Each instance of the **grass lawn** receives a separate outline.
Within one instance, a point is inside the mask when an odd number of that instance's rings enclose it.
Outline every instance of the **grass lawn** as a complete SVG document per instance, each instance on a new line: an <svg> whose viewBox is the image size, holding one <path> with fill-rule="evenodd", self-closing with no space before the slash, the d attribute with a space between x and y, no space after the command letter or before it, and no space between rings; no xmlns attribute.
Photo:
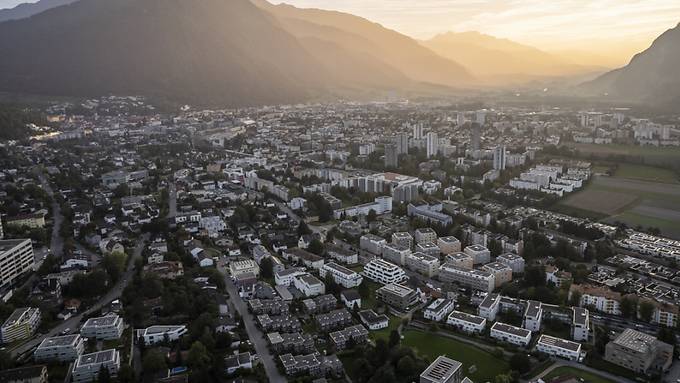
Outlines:
<svg viewBox="0 0 680 383"><path fill-rule="evenodd" d="M418 354L426 357L432 361L441 355L445 355L462 363L464 375L476 382L482 382L493 381L497 375L509 372L509 365L505 360L499 359L487 352L473 346L448 338L425 332L414 330L408 330L404 334L403 344L412 347L417 350ZM470 366L475 366L476 370L473 372L469 372Z"/></svg>
<svg viewBox="0 0 680 383"><path fill-rule="evenodd" d="M401 322L400 318L392 316L389 316L389 323L388 327L380 330L370 332L370 335L373 340L382 339L388 342L390 334L392 330L397 330Z"/></svg>
<svg viewBox="0 0 680 383"><path fill-rule="evenodd" d="M614 175L616 177L666 183L678 183L678 175L671 171L666 169L641 165L621 164Z"/></svg>
<svg viewBox="0 0 680 383"><path fill-rule="evenodd" d="M367 298L362 298L361 307L363 309L373 309L377 306L377 301L375 295L375 291L381 287L382 285L364 278L362 284L367 284L370 292Z"/></svg>
<svg viewBox="0 0 680 383"><path fill-rule="evenodd" d="M558 367L549 373L543 380L549 383L553 380L559 377L569 376L577 378L583 379L584 382L593 383L615 383L615 382L606 378L593 374L589 372L570 367Z"/></svg>
<svg viewBox="0 0 680 383"><path fill-rule="evenodd" d="M592 154L606 159L610 155L621 155L634 158L643 157L646 163L663 164L677 164L680 159L680 148L676 147L660 147L633 145L624 145L616 144L604 145L590 144L570 143L568 146L576 149L583 153Z"/></svg>

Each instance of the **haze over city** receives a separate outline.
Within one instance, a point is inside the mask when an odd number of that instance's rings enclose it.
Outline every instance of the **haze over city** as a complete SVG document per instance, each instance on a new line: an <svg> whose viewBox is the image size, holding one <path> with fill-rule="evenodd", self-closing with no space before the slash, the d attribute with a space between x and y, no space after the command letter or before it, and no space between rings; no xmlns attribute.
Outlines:
<svg viewBox="0 0 680 383"><path fill-rule="evenodd" d="M680 379L680 7L677 1L575 0L231 0L0 0L0 383L132 383L679 383Z"/></svg>

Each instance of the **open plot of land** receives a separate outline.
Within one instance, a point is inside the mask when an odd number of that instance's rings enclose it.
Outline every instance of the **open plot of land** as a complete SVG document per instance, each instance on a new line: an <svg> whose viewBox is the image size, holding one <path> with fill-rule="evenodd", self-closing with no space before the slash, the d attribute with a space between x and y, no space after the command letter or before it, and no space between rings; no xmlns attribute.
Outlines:
<svg viewBox="0 0 680 383"><path fill-rule="evenodd" d="M507 362L492 355L478 348L458 341L453 339L440 336L430 333L414 330L409 330L404 333L403 344L415 348L419 355L425 356L432 361L441 355L445 355L463 364L463 374L476 382L481 382L494 381L495 376L509 372L509 366ZM471 366L474 366L474 372L470 372Z"/></svg>
<svg viewBox="0 0 680 383"><path fill-rule="evenodd" d="M585 189L568 197L560 204L559 209L567 213L571 210L577 214L579 213L610 223L622 222L632 227L641 226L645 228L652 227L658 227L663 234L675 238L680 238L680 184L642 181L628 178L595 176Z"/></svg>
<svg viewBox="0 0 680 383"><path fill-rule="evenodd" d="M607 215L612 215L622 211L626 207L637 200L637 196L629 194L607 191L590 189L586 189L567 198L563 203L564 204L578 209L600 213Z"/></svg>
<svg viewBox="0 0 680 383"><path fill-rule="evenodd" d="M632 158L643 158L645 163L654 164L663 164L672 165L680 163L680 147L662 147L631 145L621 145L617 144L605 145L590 144L570 143L569 146L583 153L590 154L604 158L611 155L624 156Z"/></svg>
<svg viewBox="0 0 680 383"><path fill-rule="evenodd" d="M575 368L569 367L558 367L549 373L543 380L549 383L555 380L563 381L557 378L571 377L579 379L582 381L590 383L614 383L614 381L586 371Z"/></svg>
<svg viewBox="0 0 680 383"><path fill-rule="evenodd" d="M636 179L639 180L656 182L667 183L678 183L678 178L677 174L670 170L650 166L627 164L621 164L618 168L614 175L615 177L620 178Z"/></svg>

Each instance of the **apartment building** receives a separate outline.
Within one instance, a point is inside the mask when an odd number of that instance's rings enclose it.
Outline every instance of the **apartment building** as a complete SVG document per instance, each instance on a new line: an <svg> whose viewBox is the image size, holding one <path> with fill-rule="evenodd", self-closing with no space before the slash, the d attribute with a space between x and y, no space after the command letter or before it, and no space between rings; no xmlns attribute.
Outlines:
<svg viewBox="0 0 680 383"><path fill-rule="evenodd" d="M185 325L154 325L143 329L136 330L136 339L142 339L145 345L152 345L168 341L173 342L178 340L189 331Z"/></svg>
<svg viewBox="0 0 680 383"><path fill-rule="evenodd" d="M447 320L447 324L451 325L459 330L469 334L479 333L483 332L486 326L487 320L481 316L477 316L467 313L459 311L454 311L449 314Z"/></svg>
<svg viewBox="0 0 680 383"><path fill-rule="evenodd" d="M295 278L308 273L301 268L288 268L290 269L285 269L281 271L274 273L275 283L278 286L291 286Z"/></svg>
<svg viewBox="0 0 680 383"><path fill-rule="evenodd" d="M410 248L400 244L396 243L387 244L382 247L382 255L383 259L401 266L405 265L406 259L408 255L412 252Z"/></svg>
<svg viewBox="0 0 680 383"><path fill-rule="evenodd" d="M11 284L20 276L27 272L32 272L34 267L34 255L32 245L30 239L11 239L9 240L0 240L0 286Z"/></svg>
<svg viewBox="0 0 680 383"><path fill-rule="evenodd" d="M325 287L324 283L317 278L310 274L304 274L293 278L293 283L294 287L304 294L305 297L310 297L325 294Z"/></svg>
<svg viewBox="0 0 680 383"><path fill-rule="evenodd" d="M664 342L659 341L656 337L631 329L626 329L615 339L609 342L606 346L604 359L609 362L638 373L648 374L649 373L666 371L671 365L673 361L673 346Z"/></svg>
<svg viewBox="0 0 680 383"><path fill-rule="evenodd" d="M362 323L370 330L374 331L389 327L389 318L384 314L376 314L373 310L367 309L369 310L363 310L358 313Z"/></svg>
<svg viewBox="0 0 680 383"><path fill-rule="evenodd" d="M443 320L445 318L454 310L455 306L455 301L451 299L439 298L430 303L424 310L424 318L430 320L438 322Z"/></svg>
<svg viewBox="0 0 680 383"><path fill-rule="evenodd" d="M498 262L492 262L482 266L482 269L494 275L495 287L497 288L504 284L512 281L513 274L512 269L508 266L502 263Z"/></svg>
<svg viewBox="0 0 680 383"><path fill-rule="evenodd" d="M306 299L302 301L303 309L306 313L311 315L330 311L335 308L336 308L338 303L337 298L331 294L326 294Z"/></svg>
<svg viewBox="0 0 680 383"><path fill-rule="evenodd" d="M460 383L464 381L462 364L459 362L444 356L439 356L428 368L420 374L420 383Z"/></svg>
<svg viewBox="0 0 680 383"><path fill-rule="evenodd" d="M501 298L500 294L488 293L482 301L478 307L478 315L486 319L491 322L495 321L501 306Z"/></svg>
<svg viewBox="0 0 680 383"><path fill-rule="evenodd" d="M536 344L536 351L547 354L554 357L558 357L573 361L578 361L581 353L581 344L567 340L550 336L545 334L541 336Z"/></svg>
<svg viewBox="0 0 680 383"><path fill-rule="evenodd" d="M72 380L74 383L87 382L94 382L98 376L101 369L103 368L107 369L111 377L116 377L120 366L120 357L119 352L115 349L110 349L82 355L74 363L72 370Z"/></svg>
<svg viewBox="0 0 680 383"><path fill-rule="evenodd" d="M326 245L326 252L329 257L340 263L349 265L353 265L358 263L358 255L356 251L351 250L332 244Z"/></svg>
<svg viewBox="0 0 680 383"><path fill-rule="evenodd" d="M236 278L240 275L250 273L256 276L256 277L260 275L260 270L258 264L254 260L248 259L246 260L234 261L230 262L229 267L229 271L232 278Z"/></svg>
<svg viewBox="0 0 680 383"><path fill-rule="evenodd" d="M314 340L311 335L298 332L286 333L273 332L267 334L266 337L273 351L277 354L285 353L304 354L314 352L315 348Z"/></svg>
<svg viewBox="0 0 680 383"><path fill-rule="evenodd" d="M351 326L339 331L336 331L329 334L330 339L332 343L335 347L335 350L340 351L345 349L350 343L357 344L361 344L366 342L368 338L369 333L363 325L358 324L358 325Z"/></svg>
<svg viewBox="0 0 680 383"><path fill-rule="evenodd" d="M31 337L37 329L40 323L41 317L40 309L27 307L15 309L4 323L0 329L2 343L10 343L19 340Z"/></svg>
<svg viewBox="0 0 680 383"><path fill-rule="evenodd" d="M82 327L81 330L81 336L88 338L94 338L98 340L111 340L120 338L124 329L124 323L122 318L116 314L113 314L102 317L89 318Z"/></svg>
<svg viewBox="0 0 680 383"><path fill-rule="evenodd" d="M401 283L407 280L407 277L404 271L398 266L382 259L374 259L367 264L364 268L363 273L364 276L373 281L383 284L388 284Z"/></svg>
<svg viewBox="0 0 680 383"><path fill-rule="evenodd" d="M523 322L523 327L528 330L538 332L536 331L540 331L543 311L540 301L528 300L526 306L524 313Z"/></svg>
<svg viewBox="0 0 680 383"><path fill-rule="evenodd" d="M438 246L433 243L429 242L428 242L420 244L416 244L415 248L415 252L419 252L430 255L431 256L439 258L440 254L440 251Z"/></svg>
<svg viewBox="0 0 680 383"><path fill-rule="evenodd" d="M488 292L492 292L495 287L495 280L493 274L487 272L482 270L468 270L446 263L439 268L439 280L446 283L456 283L462 286L481 291Z"/></svg>
<svg viewBox="0 0 680 383"><path fill-rule="evenodd" d="M587 342L589 338L590 328L590 319L589 312L586 308L576 307L572 307L573 312L572 319L572 323L571 330L572 340L577 341L582 341Z"/></svg>
<svg viewBox="0 0 680 383"><path fill-rule="evenodd" d="M496 262L504 264L508 266L512 269L512 274L520 274L524 273L525 267L525 262L524 258L519 255L512 253L504 253L496 258Z"/></svg>
<svg viewBox="0 0 680 383"><path fill-rule="evenodd" d="M289 303L282 299L252 299L248 301L248 307L250 311L254 314L258 315L265 314L276 315L285 314L289 312Z"/></svg>
<svg viewBox="0 0 680 383"><path fill-rule="evenodd" d="M456 253L447 254L444 261L458 267L469 270L473 269L474 265L474 261L472 257L466 253L460 252L454 252Z"/></svg>
<svg viewBox="0 0 680 383"><path fill-rule="evenodd" d="M456 237L452 236L442 237L437 239L437 245L439 248L441 253L446 254L452 254L461 251L461 242Z"/></svg>
<svg viewBox="0 0 680 383"><path fill-rule="evenodd" d="M594 307L596 311L602 312L607 314L616 315L621 315L620 305L621 295L620 293L613 291L604 286L580 285L570 285L569 299L576 293L581 294L580 303L580 307Z"/></svg>
<svg viewBox="0 0 680 383"><path fill-rule="evenodd" d="M419 252L411 254L406 257L406 265L409 269L417 272L429 278L434 277L438 272L440 265L439 257L434 256Z"/></svg>
<svg viewBox="0 0 680 383"><path fill-rule="evenodd" d="M297 318L291 315L287 314L279 315L275 316L271 316L267 314L263 314L256 317L257 322L263 330L265 332L293 332L300 331L302 326Z"/></svg>
<svg viewBox="0 0 680 383"><path fill-rule="evenodd" d="M396 232L392 234L391 239L391 243L405 247L409 249L413 247L414 239L412 235L410 233L406 232Z"/></svg>
<svg viewBox="0 0 680 383"><path fill-rule="evenodd" d="M282 256L287 260L292 262L296 262L303 265L308 268L318 270L322 267L324 263L324 259L317 255L303 249L297 248L290 249L282 250Z"/></svg>
<svg viewBox="0 0 680 383"><path fill-rule="evenodd" d="M491 328L490 336L501 341L524 347L528 346L531 340L532 331L522 328L499 322L495 322Z"/></svg>
<svg viewBox="0 0 680 383"><path fill-rule="evenodd" d="M346 288L351 288L359 286L363 282L363 277L359 274L345 267L333 262L325 264L320 270L319 273L322 278L325 278L327 274L331 275L336 283Z"/></svg>
<svg viewBox="0 0 680 383"><path fill-rule="evenodd" d="M58 336L45 338L36 349L33 354L35 362L73 362L84 352L85 346L83 338L78 334L74 334L72 335Z"/></svg>
<svg viewBox="0 0 680 383"><path fill-rule="evenodd" d="M388 243L384 238L371 234L367 234L360 237L360 249L373 255L378 256L382 254L382 247Z"/></svg>
<svg viewBox="0 0 680 383"><path fill-rule="evenodd" d="M376 290L376 298L391 306L401 310L405 310L411 307L417 303L419 298L415 290L398 284L388 284Z"/></svg>
<svg viewBox="0 0 680 383"><path fill-rule="evenodd" d="M415 230L415 240L417 244L423 244L428 243L435 244L438 237L436 232L431 228L420 228Z"/></svg>
<svg viewBox="0 0 680 383"><path fill-rule="evenodd" d="M350 312L345 308L341 308L325 313L316 315L314 319L318 329L323 332L328 332L339 328L343 328L347 326L352 324L352 316Z"/></svg>
<svg viewBox="0 0 680 383"><path fill-rule="evenodd" d="M486 247L479 245L472 245L465 247L464 252L469 255L473 258L473 264L485 264L490 262L491 253Z"/></svg>
<svg viewBox="0 0 680 383"><path fill-rule="evenodd" d="M286 374L290 376L307 375L314 377L323 377L329 375L338 378L342 376L343 370L343 365L336 355L331 355L323 356L317 352L311 354L294 356L291 354L286 354L279 356L279 360Z"/></svg>

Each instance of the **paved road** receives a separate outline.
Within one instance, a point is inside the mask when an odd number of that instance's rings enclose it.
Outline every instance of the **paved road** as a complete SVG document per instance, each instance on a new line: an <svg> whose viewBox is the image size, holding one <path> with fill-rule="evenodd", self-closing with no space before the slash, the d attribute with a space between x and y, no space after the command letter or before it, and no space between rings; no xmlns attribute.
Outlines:
<svg viewBox="0 0 680 383"><path fill-rule="evenodd" d="M64 218L61 212L60 206L56 200L55 195L49 183L41 171L38 175L42 187L52 199L52 211L53 223L50 248L52 255L58 258L61 258L63 254L63 240L59 232Z"/></svg>
<svg viewBox="0 0 680 383"><path fill-rule="evenodd" d="M125 288L131 280L134 270L135 260L141 257L142 252L149 238L149 234L144 234L138 241L137 245L133 251L126 270L116 284L102 297L91 307L85 311L61 323L53 328L46 334L35 337L11 350L12 357L21 356L36 347L46 338L58 335L68 328L72 334L78 328L82 319L86 316L100 309L114 300L120 297Z"/></svg>
<svg viewBox="0 0 680 383"><path fill-rule="evenodd" d="M237 289L226 272L221 265L220 270L225 276L226 288L232 303L243 319L246 331L250 340L253 344L258 355L264 366L265 370L270 382L286 382L287 380L278 370L273 356L268 347L264 334L255 324L255 318L248 310L244 301L239 297Z"/></svg>
<svg viewBox="0 0 680 383"><path fill-rule="evenodd" d="M170 181L169 184L169 199L168 203L169 205L167 218L174 218L177 214L177 193L176 186L174 182L175 181Z"/></svg>

